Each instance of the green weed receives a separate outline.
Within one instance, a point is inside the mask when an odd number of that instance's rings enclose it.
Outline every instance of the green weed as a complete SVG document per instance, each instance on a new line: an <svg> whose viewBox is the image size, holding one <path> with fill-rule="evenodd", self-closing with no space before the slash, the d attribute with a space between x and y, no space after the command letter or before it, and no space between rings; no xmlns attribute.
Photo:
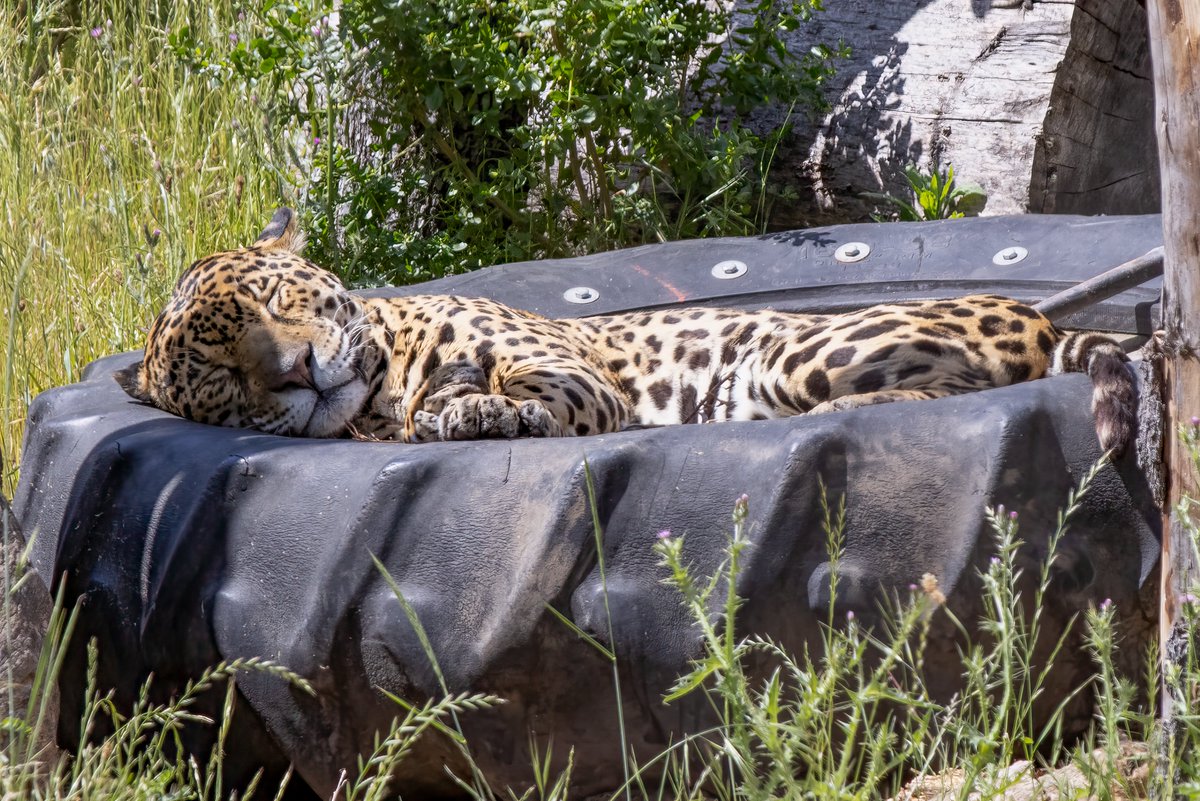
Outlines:
<svg viewBox="0 0 1200 801"><path fill-rule="evenodd" d="M956 182L953 166L949 165L943 170L935 165L930 171L922 171L910 164L905 168L904 173L912 195L911 201L891 194L864 192L862 196L890 207L891 215L875 219L893 219L901 221L916 221L950 219L979 215L987 204L987 194L979 184Z"/></svg>

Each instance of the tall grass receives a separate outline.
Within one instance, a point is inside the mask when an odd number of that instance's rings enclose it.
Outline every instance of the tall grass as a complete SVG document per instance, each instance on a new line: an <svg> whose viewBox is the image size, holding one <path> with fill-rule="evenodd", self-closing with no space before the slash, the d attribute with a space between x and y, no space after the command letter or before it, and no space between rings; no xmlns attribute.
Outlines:
<svg viewBox="0 0 1200 801"><path fill-rule="evenodd" d="M0 261L0 450L5 465L0 489L11 495L16 476L26 409L31 399L44 389L76 380L83 365L99 356L139 347L144 329L160 307L180 269L198 255L241 244L254 235L287 192L288 179L271 154L280 152L280 133L273 130L249 86L187 71L167 48L167 35L186 23L201 46L229 49L248 24L231 0L204 2L93 0L25 4L8 0L0 3Z"/></svg>
<svg viewBox="0 0 1200 801"><path fill-rule="evenodd" d="M1021 581L1017 516L1000 508L987 510L997 554L980 574L984 601L980 620L958 621L930 575L906 597L882 598L884 625L862 628L851 611L837 618L837 572L845 525L844 508L822 499L831 569L830 604L818 653L796 654L761 636L737 636L734 623L741 602L732 589L739 575L741 553L750 545L745 535L746 499L736 504L727 559L714 576L697 577L687 567L678 538L662 539L655 548L704 642L704 653L667 699L699 691L708 695L721 722L713 731L699 734L688 741L703 766L686 795L736 799L796 798L863 801L894 797L909 778L953 769L956 786L980 799L1000 797L1020 781L1034 781L1040 764L1049 766L1070 756L1072 744L1061 738L1062 714L1075 694L1094 691L1099 701L1097 739L1113 755L1131 720L1132 697L1113 669L1112 651L1117 641L1111 604L1087 614L1086 634L1100 674L1054 702L1044 720L1036 719L1033 705L1045 695L1050 666L1070 632L1046 633L1041 622L1055 550L1102 462L1081 478L1048 539L1048 555L1031 583ZM923 647L933 618L948 615L966 645L961 652L962 689L950 702L936 699L925 684ZM1119 783L1115 760L1091 757L1091 747L1080 750L1091 769L1090 794ZM1033 661L1039 641L1051 641L1050 656ZM749 669L765 660L772 668L760 677ZM1021 587L1032 590L1028 604L1021 599Z"/></svg>

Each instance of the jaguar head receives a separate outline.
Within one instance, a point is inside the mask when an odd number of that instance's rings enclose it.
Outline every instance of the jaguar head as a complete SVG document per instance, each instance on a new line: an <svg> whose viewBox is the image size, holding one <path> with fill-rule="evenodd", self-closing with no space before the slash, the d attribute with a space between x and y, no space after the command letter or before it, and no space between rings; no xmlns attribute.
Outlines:
<svg viewBox="0 0 1200 801"><path fill-rule="evenodd" d="M180 278L166 306L150 329L142 362L116 374L117 381L132 397L194 421L293 436L332 437L343 435L366 403L369 375L379 357L367 333L369 326L362 302L346 291L337 278L299 255L304 243L293 211L281 208L253 245L197 260Z"/></svg>

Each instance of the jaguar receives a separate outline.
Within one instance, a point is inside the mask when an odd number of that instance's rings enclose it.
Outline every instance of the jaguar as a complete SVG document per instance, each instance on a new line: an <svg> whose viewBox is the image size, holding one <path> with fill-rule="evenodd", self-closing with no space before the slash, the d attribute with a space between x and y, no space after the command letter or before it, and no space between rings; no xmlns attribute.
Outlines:
<svg viewBox="0 0 1200 801"><path fill-rule="evenodd" d="M199 422L294 436L341 437L418 442L488 438L585 436L644 426L763 419L841 411L886 402L944 397L1018 383L1061 372L1086 372L1094 384L1092 406L1101 446L1120 452L1134 435L1136 394L1123 349L1107 335L1091 332L1063 332L1035 309L1008 297L981 294L953 299L887 303L845 313L825 315L712 308L673 308L571 319L550 319L487 299L441 295L367 299L348 292L334 275L300 256L305 239L292 210L280 209L253 245L199 259L181 275L169 300L149 330L143 360L115 375L129 396Z"/></svg>

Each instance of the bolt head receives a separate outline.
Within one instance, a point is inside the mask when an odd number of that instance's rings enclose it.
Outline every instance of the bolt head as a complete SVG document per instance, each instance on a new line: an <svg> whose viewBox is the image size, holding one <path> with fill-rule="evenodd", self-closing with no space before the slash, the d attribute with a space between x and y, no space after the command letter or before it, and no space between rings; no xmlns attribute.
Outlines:
<svg viewBox="0 0 1200 801"><path fill-rule="evenodd" d="M563 298L569 302L574 303L589 303L598 299L599 295L598 291L593 288L584 286L568 288L563 294Z"/></svg>
<svg viewBox="0 0 1200 801"><path fill-rule="evenodd" d="M732 279L737 278L745 274L748 268L744 262L737 260L726 260L714 264L711 269L711 275L718 279Z"/></svg>
<svg viewBox="0 0 1200 801"><path fill-rule="evenodd" d="M838 261L845 264L858 262L867 258L871 252L871 247L868 243L855 241L844 243L837 248L834 253L834 258Z"/></svg>

